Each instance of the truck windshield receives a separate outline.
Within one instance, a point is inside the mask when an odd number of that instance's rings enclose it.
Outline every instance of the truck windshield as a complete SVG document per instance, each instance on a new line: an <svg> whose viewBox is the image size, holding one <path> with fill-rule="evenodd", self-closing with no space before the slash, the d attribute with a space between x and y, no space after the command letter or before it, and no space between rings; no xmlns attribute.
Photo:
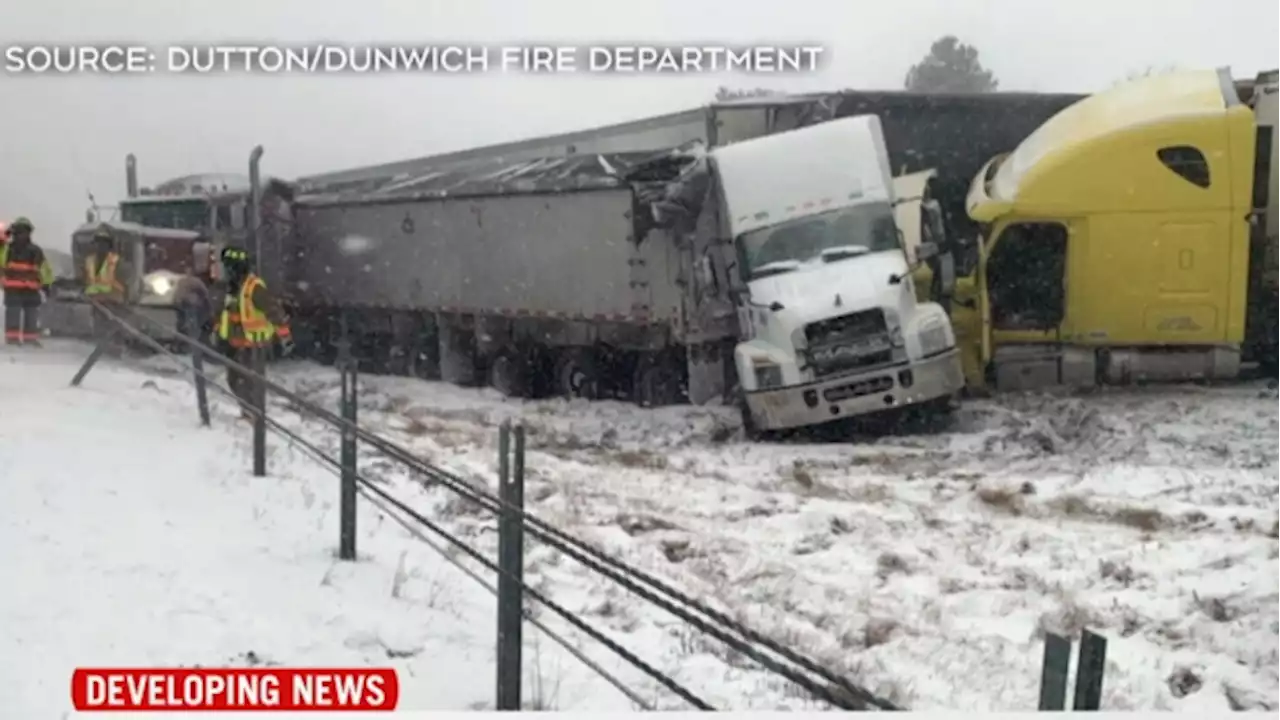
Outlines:
<svg viewBox="0 0 1280 720"><path fill-rule="evenodd" d="M735 245L747 280L796 269L802 264L816 262L830 262L862 254L901 249L891 206L885 202L855 206L798 218L776 225L748 232L740 235Z"/></svg>
<svg viewBox="0 0 1280 720"><path fill-rule="evenodd" d="M209 206L203 199L191 200L168 200L145 202L131 202L123 203L121 209L121 218L125 221L149 227L190 230L199 230L207 228L209 224Z"/></svg>

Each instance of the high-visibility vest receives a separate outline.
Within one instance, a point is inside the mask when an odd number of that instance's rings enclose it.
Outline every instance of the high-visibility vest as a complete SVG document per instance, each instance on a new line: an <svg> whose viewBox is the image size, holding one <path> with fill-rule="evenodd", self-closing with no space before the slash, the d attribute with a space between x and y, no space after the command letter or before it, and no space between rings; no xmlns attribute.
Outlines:
<svg viewBox="0 0 1280 720"><path fill-rule="evenodd" d="M3 278L0 282L0 286L6 291L25 291L38 292L42 286L42 266L44 262L43 253L34 245L16 246L11 243L7 248L3 270Z"/></svg>
<svg viewBox="0 0 1280 720"><path fill-rule="evenodd" d="M219 326L219 336L230 343L232 347L245 348L262 346L270 343L276 334L276 327L262 310L254 305L252 298L254 293L259 286L265 288L265 284L258 276L251 274L242 281L239 294L227 294Z"/></svg>
<svg viewBox="0 0 1280 720"><path fill-rule="evenodd" d="M115 252L109 252L99 267L95 261L95 257L87 258L85 263L86 275L85 295L123 295L124 288L117 278L116 273L119 257Z"/></svg>

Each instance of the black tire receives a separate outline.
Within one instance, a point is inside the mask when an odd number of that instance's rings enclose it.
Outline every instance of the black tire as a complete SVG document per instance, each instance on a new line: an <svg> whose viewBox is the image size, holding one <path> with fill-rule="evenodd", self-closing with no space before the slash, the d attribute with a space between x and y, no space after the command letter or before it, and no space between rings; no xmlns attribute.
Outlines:
<svg viewBox="0 0 1280 720"><path fill-rule="evenodd" d="M598 363L593 353L587 350L569 350L559 354L554 363L551 386L553 394L562 397L595 400L600 398L601 380Z"/></svg>
<svg viewBox="0 0 1280 720"><path fill-rule="evenodd" d="M519 398L527 397L529 393L530 381L530 374L523 358L515 350L503 350L493 357L487 366L488 385L506 397Z"/></svg>
<svg viewBox="0 0 1280 720"><path fill-rule="evenodd" d="M923 403L913 408L909 415L911 424L918 430L924 432L941 432L946 430L953 424L955 411L959 408L956 396L947 395Z"/></svg>
<svg viewBox="0 0 1280 720"><path fill-rule="evenodd" d="M749 442L766 442L773 439L773 433L760 429L756 423L754 418L747 405L745 400L739 400L738 405L741 419L744 438Z"/></svg>

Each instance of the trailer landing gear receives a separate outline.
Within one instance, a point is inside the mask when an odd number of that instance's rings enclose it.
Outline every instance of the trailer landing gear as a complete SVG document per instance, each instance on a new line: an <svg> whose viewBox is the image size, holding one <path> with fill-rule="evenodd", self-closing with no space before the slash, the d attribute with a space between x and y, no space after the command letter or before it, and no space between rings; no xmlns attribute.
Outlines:
<svg viewBox="0 0 1280 720"><path fill-rule="evenodd" d="M558 396L594 400L600 398L600 365L592 352L585 350L570 350L562 353L556 358L552 376L552 391Z"/></svg>
<svg viewBox="0 0 1280 720"><path fill-rule="evenodd" d="M638 358L633 375L631 394L635 403L641 407L659 407L677 404L683 400L685 393L680 374L666 356L646 354Z"/></svg>

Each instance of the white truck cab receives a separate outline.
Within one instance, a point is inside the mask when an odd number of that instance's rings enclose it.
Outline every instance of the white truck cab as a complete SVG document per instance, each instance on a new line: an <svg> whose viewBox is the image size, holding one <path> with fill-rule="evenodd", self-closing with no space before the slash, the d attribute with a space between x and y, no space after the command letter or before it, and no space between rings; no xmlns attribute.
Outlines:
<svg viewBox="0 0 1280 720"><path fill-rule="evenodd" d="M875 412L929 403L946 408L964 384L953 328L944 309L938 303L917 301L901 231L895 223L893 183L880 121L876 116L855 116L716 148L710 155L736 257L736 302L743 340L735 347L734 359L741 387L744 421L749 434L809 426ZM921 261L933 256L937 247L926 242L916 249Z"/></svg>

